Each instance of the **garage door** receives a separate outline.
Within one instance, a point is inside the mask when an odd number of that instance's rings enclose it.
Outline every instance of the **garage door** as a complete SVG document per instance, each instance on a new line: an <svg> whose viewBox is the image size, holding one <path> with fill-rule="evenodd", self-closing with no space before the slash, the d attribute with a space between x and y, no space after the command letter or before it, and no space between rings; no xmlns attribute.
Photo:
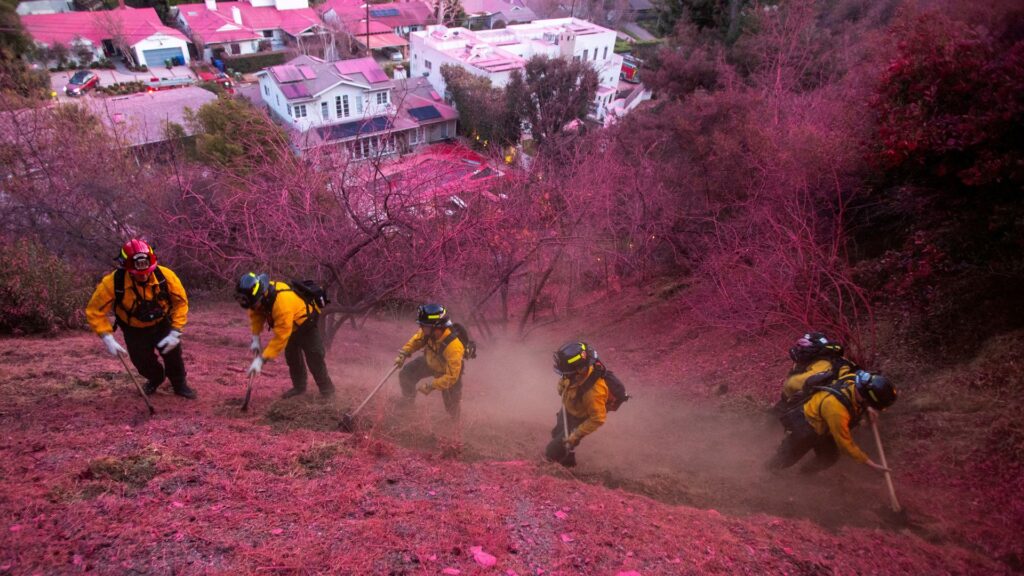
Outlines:
<svg viewBox="0 0 1024 576"><path fill-rule="evenodd" d="M184 56L180 47L168 48L148 50L143 50L143 57L148 67L164 66L166 60L177 58L180 62L184 63Z"/></svg>

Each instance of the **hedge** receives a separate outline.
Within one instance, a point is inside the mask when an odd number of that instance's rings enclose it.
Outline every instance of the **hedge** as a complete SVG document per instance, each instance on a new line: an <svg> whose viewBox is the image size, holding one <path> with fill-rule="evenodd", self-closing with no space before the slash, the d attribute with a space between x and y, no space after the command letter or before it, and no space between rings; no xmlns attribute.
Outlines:
<svg viewBox="0 0 1024 576"><path fill-rule="evenodd" d="M296 55L292 50L281 50L283 51L265 52L259 52L252 54L235 56L231 56L224 54L219 57L215 56L223 61L225 67L241 73L250 73L259 71L266 68L282 64Z"/></svg>

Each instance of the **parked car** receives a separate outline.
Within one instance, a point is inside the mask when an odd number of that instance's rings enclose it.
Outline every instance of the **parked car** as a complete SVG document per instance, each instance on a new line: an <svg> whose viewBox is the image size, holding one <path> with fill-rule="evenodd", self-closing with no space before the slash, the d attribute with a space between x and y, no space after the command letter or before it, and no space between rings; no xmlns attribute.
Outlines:
<svg viewBox="0 0 1024 576"><path fill-rule="evenodd" d="M96 88L99 84L99 77L93 72L84 70L80 70L74 74L69 82L64 89L66 94L70 96L81 96L89 90Z"/></svg>
<svg viewBox="0 0 1024 576"><path fill-rule="evenodd" d="M228 94L234 94L235 92L233 83L227 75L217 70L211 70L207 68L197 69L197 74L201 82L211 82L216 83L223 87Z"/></svg>
<svg viewBox="0 0 1024 576"><path fill-rule="evenodd" d="M401 51L397 49L391 48L385 48L384 52L391 61L399 62L404 61L404 57Z"/></svg>

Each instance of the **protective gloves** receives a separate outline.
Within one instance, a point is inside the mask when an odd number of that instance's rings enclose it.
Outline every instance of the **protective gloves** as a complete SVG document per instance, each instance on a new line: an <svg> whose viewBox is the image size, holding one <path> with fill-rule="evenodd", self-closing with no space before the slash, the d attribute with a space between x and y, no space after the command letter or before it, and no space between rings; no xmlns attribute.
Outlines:
<svg viewBox="0 0 1024 576"><path fill-rule="evenodd" d="M434 391L434 387L431 381L426 381L418 386L418 391L424 395L428 395Z"/></svg>
<svg viewBox="0 0 1024 576"><path fill-rule="evenodd" d="M180 339L181 333L176 330L171 330L163 339L158 342L157 347L161 352L162 354L166 354L175 348L180 344Z"/></svg>
<svg viewBox="0 0 1024 576"><path fill-rule="evenodd" d="M252 335L252 341L250 346L250 350L252 353L257 355L261 353L260 336L258 335Z"/></svg>
<svg viewBox="0 0 1024 576"><path fill-rule="evenodd" d="M400 352L398 356L395 358L394 363L396 367L400 368L403 366L407 356L404 352Z"/></svg>
<svg viewBox="0 0 1024 576"><path fill-rule="evenodd" d="M102 340L106 347L109 354L116 357L120 354L127 354L127 351L116 341L111 333L109 333L102 336Z"/></svg>
<svg viewBox="0 0 1024 576"><path fill-rule="evenodd" d="M256 356L253 360L247 372L247 376L250 376L254 374L260 374L264 363L264 359L260 356Z"/></svg>

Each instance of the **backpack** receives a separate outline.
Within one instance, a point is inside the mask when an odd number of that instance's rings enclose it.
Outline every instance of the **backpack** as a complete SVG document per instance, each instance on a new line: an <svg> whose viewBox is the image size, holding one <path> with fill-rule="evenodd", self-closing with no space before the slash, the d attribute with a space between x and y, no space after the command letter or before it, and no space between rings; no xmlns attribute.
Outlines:
<svg viewBox="0 0 1024 576"><path fill-rule="evenodd" d="M313 280L301 280L291 279L288 284L292 291L301 298L309 305L314 305L322 311L331 301L323 288Z"/></svg>
<svg viewBox="0 0 1024 576"><path fill-rule="evenodd" d="M591 389L599 378L604 378L610 395L606 401L606 411L617 411L622 405L631 398L628 394L622 381L599 360L595 360L594 368L590 375L581 385L577 392L576 401L578 402L582 399L586 392Z"/></svg>
<svg viewBox="0 0 1024 576"><path fill-rule="evenodd" d="M451 327L451 333L440 343L440 350L443 351L457 338L464 346L464 354L463 358L467 360L475 358L477 350L475 342L470 339L468 332L465 326L459 323L453 323Z"/></svg>
<svg viewBox="0 0 1024 576"><path fill-rule="evenodd" d="M135 318L143 322L147 322L162 318L167 314L156 302L158 300L171 301L166 278L158 266L152 271L158 282L158 289L154 301L147 301L142 299L137 290L132 286L136 296L131 309L124 308L123 301L125 290L125 282L126 272L124 268L115 269L113 278L114 290L114 296L113 309L115 313L115 319L119 320L113 324L115 328L120 321L115 312L118 307L124 309L129 319ZM142 304L143 309L139 312L145 312L152 316L159 313L160 317L145 318L147 316L136 311Z"/></svg>
<svg viewBox="0 0 1024 576"><path fill-rule="evenodd" d="M824 386L812 386L803 394L802 398L780 416L780 419L787 430L791 429L796 418L803 418L803 408L811 399L815 392L825 392L837 399L849 413L851 419L849 425L851 429L857 426L864 411L856 411L849 397L842 392L848 387L853 385L853 380L848 377L844 377Z"/></svg>
<svg viewBox="0 0 1024 576"><path fill-rule="evenodd" d="M802 405L805 399L810 397L815 392L830 386L840 378L840 374L843 368L847 368L847 374L854 374L858 369L857 364L839 355L825 357L818 357L805 362L795 364L786 377L806 371L811 363L823 359L829 361L830 367L829 372L813 375L804 381L803 388L790 399L790 403L798 403Z"/></svg>

